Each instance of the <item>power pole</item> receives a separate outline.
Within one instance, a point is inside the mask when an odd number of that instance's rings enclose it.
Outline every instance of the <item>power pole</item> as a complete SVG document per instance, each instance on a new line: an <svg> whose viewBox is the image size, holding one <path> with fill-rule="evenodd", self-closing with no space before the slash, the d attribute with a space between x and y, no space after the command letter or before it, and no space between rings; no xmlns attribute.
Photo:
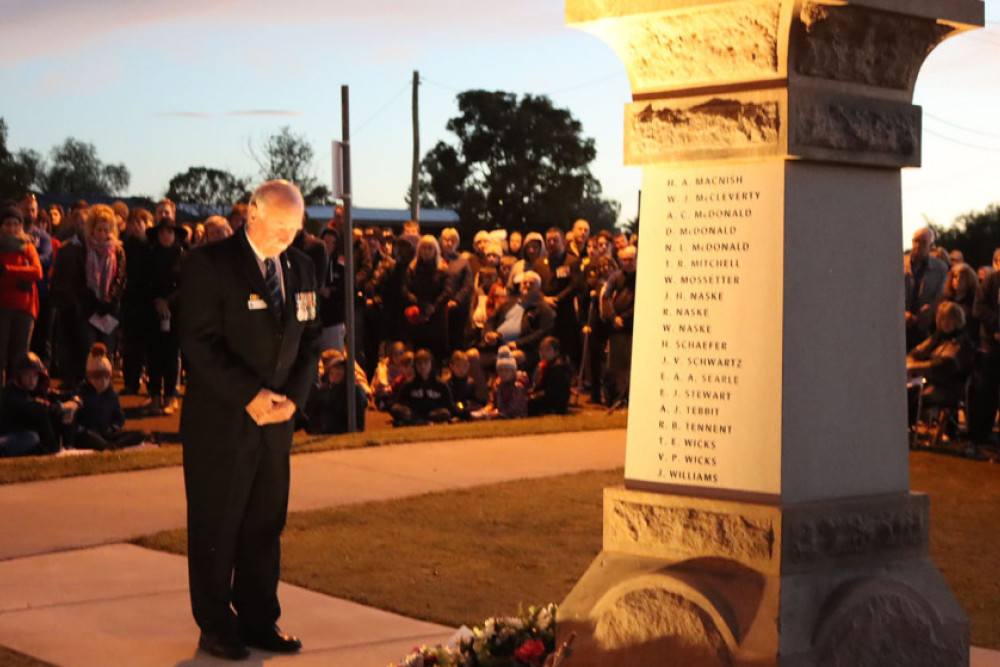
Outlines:
<svg viewBox="0 0 1000 667"><path fill-rule="evenodd" d="M418 71L413 71L412 105L413 145L413 153L410 200L410 218L415 221L419 221L420 207L419 209L420 195L419 180L420 158L418 99L419 75Z"/></svg>

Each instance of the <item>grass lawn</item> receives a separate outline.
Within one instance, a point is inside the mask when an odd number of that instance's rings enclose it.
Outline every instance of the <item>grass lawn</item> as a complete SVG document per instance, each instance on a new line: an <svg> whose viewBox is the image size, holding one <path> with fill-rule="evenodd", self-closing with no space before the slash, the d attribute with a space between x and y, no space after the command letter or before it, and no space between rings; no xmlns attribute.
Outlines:
<svg viewBox="0 0 1000 667"><path fill-rule="evenodd" d="M374 423L366 432L333 436L310 436L302 432L297 433L293 445L293 454L299 453L410 442L433 441L545 433L612 429L626 427L627 411L619 411L608 415L604 409L581 409L569 416L552 416L500 422L480 422L400 428L392 428L382 413L368 413ZM96 452L78 456L54 457L31 457L0 459L0 484L6 484L181 465L181 448L173 443L156 448L110 452Z"/></svg>
<svg viewBox="0 0 1000 667"><path fill-rule="evenodd" d="M283 580L314 590L423 619L451 625L475 624L492 615L514 613L518 606L562 600L601 548L602 488L622 482L622 470L508 483L335 509L299 513L290 516L283 547ZM1000 532L994 529L1000 510L1000 467L957 458L920 452L911 456L912 488L930 493L932 501L932 555L972 620L972 644L1000 649ZM171 531L140 539L139 544L183 554L185 531Z"/></svg>
<svg viewBox="0 0 1000 667"><path fill-rule="evenodd" d="M53 667L51 664L17 652L7 648L0 646L0 665L7 667Z"/></svg>

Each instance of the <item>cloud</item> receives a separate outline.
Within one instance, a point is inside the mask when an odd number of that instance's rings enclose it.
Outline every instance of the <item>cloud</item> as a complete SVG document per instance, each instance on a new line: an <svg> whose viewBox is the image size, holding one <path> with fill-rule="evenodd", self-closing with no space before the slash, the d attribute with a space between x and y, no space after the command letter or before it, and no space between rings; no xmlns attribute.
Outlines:
<svg viewBox="0 0 1000 667"><path fill-rule="evenodd" d="M151 114L154 117L187 118L192 119L209 119L225 117L293 117L303 115L302 112L293 110L240 110L217 113L182 110L174 111L155 112Z"/></svg>
<svg viewBox="0 0 1000 667"><path fill-rule="evenodd" d="M245 110L243 111L234 111L228 112L224 115L231 117L260 116L265 117L278 117L301 116L302 112L291 110Z"/></svg>
<svg viewBox="0 0 1000 667"><path fill-rule="evenodd" d="M509 0L504 3L484 3L465 0L289 0L267 3L250 0L143 0L34 0L29 2L7 2L3 9L4 18L0 25L0 66L76 51L117 39L131 31L170 26L182 31L195 26L209 26L222 32L296 25L319 27L328 33L327 40L356 42L358 30L365 33L370 47L383 48L396 41L417 45L448 35L451 41L506 39L562 28L562 0L546 0L540 6L536 0Z"/></svg>
<svg viewBox="0 0 1000 667"><path fill-rule="evenodd" d="M192 118L199 119L217 118L217 114L191 111L170 111L168 112L155 112L150 115L156 117Z"/></svg>

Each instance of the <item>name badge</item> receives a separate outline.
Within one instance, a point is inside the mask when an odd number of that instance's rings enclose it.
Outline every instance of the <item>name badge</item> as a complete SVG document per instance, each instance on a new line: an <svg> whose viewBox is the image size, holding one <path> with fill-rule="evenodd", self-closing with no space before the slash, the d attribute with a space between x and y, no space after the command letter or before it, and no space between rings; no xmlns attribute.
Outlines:
<svg viewBox="0 0 1000 667"><path fill-rule="evenodd" d="M252 293L249 298L247 304L249 310L264 310L268 308L267 303L258 295Z"/></svg>
<svg viewBox="0 0 1000 667"><path fill-rule="evenodd" d="M316 292L308 291L310 292L300 292L296 294L296 316L298 321L310 321L316 319Z"/></svg>

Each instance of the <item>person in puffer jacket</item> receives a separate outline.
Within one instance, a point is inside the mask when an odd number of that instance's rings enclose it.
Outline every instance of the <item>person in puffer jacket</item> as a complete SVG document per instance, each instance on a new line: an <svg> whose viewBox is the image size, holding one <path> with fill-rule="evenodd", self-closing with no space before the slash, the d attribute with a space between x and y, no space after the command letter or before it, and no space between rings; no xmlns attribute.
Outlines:
<svg viewBox="0 0 1000 667"><path fill-rule="evenodd" d="M27 353L33 328L38 314L39 300L37 285L43 276L41 262L31 239L23 230L23 216L16 207L6 207L0 215L0 304L0 381L4 373L9 373L14 363Z"/></svg>

